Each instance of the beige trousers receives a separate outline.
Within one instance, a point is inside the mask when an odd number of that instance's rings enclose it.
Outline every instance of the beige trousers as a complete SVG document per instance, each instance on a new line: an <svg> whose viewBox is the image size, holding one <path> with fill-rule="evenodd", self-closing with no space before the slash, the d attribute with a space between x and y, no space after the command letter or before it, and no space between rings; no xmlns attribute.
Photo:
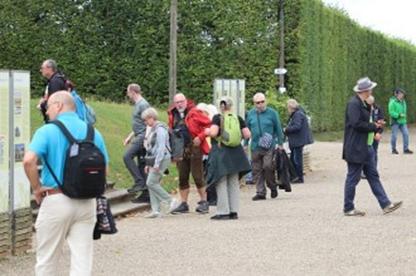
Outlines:
<svg viewBox="0 0 416 276"><path fill-rule="evenodd" d="M71 263L70 276L87 276L92 274L93 252L93 240L92 236L96 220L96 199L72 199L62 194L54 194L44 198L41 204L35 226L36 230L37 247L36 264L35 271L37 276L59 275L60 267L58 267L60 257L62 253L63 246L65 239L68 243L71 254Z"/></svg>

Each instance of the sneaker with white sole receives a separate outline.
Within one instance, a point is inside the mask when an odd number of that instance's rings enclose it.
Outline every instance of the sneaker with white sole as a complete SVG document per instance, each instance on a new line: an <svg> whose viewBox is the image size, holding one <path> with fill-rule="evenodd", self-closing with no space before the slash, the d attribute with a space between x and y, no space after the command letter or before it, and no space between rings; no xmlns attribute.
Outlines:
<svg viewBox="0 0 416 276"><path fill-rule="evenodd" d="M355 209L345 212L344 213L345 216L364 216L367 214L363 211L357 210L358 209Z"/></svg>
<svg viewBox="0 0 416 276"><path fill-rule="evenodd" d="M161 212L150 212L150 213L144 216L144 218L159 218L163 216L159 213Z"/></svg>
<svg viewBox="0 0 416 276"><path fill-rule="evenodd" d="M169 209L168 213L172 213L175 209L177 209L179 205L180 205L178 200L175 198L173 198L170 203L169 208Z"/></svg>
<svg viewBox="0 0 416 276"><path fill-rule="evenodd" d="M390 213L398 209L402 206L403 202L401 201L392 203L391 204L384 208L383 209L383 213L386 214Z"/></svg>

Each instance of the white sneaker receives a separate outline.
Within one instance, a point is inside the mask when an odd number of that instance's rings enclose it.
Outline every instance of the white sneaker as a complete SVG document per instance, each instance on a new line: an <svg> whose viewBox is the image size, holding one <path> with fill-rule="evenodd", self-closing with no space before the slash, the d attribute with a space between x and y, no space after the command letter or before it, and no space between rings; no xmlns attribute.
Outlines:
<svg viewBox="0 0 416 276"><path fill-rule="evenodd" d="M173 198L170 203L169 213L170 213L178 207L180 203L176 198Z"/></svg>
<svg viewBox="0 0 416 276"><path fill-rule="evenodd" d="M143 217L145 218L159 218L163 216L158 212L151 212L149 213L148 214Z"/></svg>

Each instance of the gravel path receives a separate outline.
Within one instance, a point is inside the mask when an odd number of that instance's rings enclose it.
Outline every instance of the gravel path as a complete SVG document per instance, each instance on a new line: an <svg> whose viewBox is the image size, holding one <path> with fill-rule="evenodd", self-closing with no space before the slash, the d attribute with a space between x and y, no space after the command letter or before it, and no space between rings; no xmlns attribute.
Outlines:
<svg viewBox="0 0 416 276"><path fill-rule="evenodd" d="M209 215L190 214L173 216L152 220L144 219L141 214L118 221L119 233L95 242L94 275L368 275L416 275L416 204L414 199L416 192L414 177L416 170L416 155L402 155L392 156L386 143L380 145L380 170L385 189L392 200L404 200L403 208L389 215L383 215L365 180L357 188L356 206L367 211L367 217L351 218L342 216L343 184L347 165L340 159L341 143L318 143L312 145L313 171L306 176L307 184L294 186L292 193L280 193L278 199L256 202L250 201L255 192L253 186L243 187L241 196L242 202L240 219L236 221L209 221ZM0 275L33 275L34 252L25 256L10 258L0 262ZM68 275L68 249L64 249L62 261L63 275Z"/></svg>

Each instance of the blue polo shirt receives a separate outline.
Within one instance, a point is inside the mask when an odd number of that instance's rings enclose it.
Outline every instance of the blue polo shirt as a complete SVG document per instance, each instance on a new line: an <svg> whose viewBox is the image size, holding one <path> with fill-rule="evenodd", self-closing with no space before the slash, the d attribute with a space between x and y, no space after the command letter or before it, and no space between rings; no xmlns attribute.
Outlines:
<svg viewBox="0 0 416 276"><path fill-rule="evenodd" d="M33 152L41 159L43 164L46 157L49 164L60 182L61 184L63 181L63 175L67 150L69 146L68 140L57 126L52 124L46 124L36 131L29 146L29 151ZM87 130L87 124L79 118L75 112L66 112L58 115L57 119L63 123L75 139L79 140L83 140L86 138ZM54 188L58 188L58 185L51 174L48 168L44 165L41 174L41 181L43 186ZM99 148L104 155L107 165L109 160L108 155L103 138L99 131L95 129L94 140L95 145Z"/></svg>

